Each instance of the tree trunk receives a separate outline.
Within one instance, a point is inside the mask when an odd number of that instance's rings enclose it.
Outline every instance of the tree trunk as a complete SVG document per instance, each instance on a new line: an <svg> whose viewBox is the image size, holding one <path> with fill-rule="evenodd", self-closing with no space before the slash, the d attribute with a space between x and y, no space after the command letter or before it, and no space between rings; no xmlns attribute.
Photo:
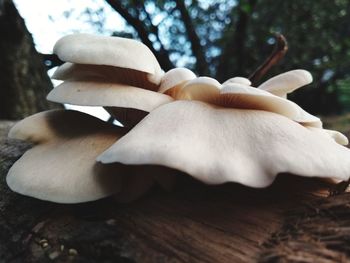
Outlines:
<svg viewBox="0 0 350 263"><path fill-rule="evenodd" d="M19 119L32 114L53 107L50 103L46 101L46 96L48 92L52 87L52 83L46 73L46 69L43 63L43 59L35 50L32 38L19 14L11 0L1 0L0 3L0 97L0 119Z"/></svg>
<svg viewBox="0 0 350 263"><path fill-rule="evenodd" d="M314 179L308 180L282 175L272 187L264 190L257 190L235 185L210 187L191 181L183 180L173 192L167 193L154 189L151 193L137 201L123 205L115 203L112 198L84 204L70 205L54 204L19 195L9 190L5 182L5 176L10 166L29 146L22 142L0 138L0 261L5 263L10 262L161 262L319 262L350 262L350 194L345 194L327 198L325 195L328 185ZM0 136L5 134L12 123L8 122L0 122Z"/></svg>

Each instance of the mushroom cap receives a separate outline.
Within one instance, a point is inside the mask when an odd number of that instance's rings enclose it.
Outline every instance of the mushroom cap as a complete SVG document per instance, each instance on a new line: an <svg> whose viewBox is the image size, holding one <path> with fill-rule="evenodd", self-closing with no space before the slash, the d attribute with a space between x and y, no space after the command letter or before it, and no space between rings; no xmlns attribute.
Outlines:
<svg viewBox="0 0 350 263"><path fill-rule="evenodd" d="M249 79L242 77L233 77L235 78L231 78L227 80L222 84L224 85L233 83L249 86L251 86L251 81Z"/></svg>
<svg viewBox="0 0 350 263"><path fill-rule="evenodd" d="M147 46L140 42L130 39L118 37L104 36L100 36L85 34L73 34L64 37L57 41L54 47L54 52L62 61L81 64L104 65L125 68L145 72L151 74L152 82L159 84L163 73L157 60L154 55Z"/></svg>
<svg viewBox="0 0 350 263"><path fill-rule="evenodd" d="M95 81L124 84L126 85L133 86L145 89L157 91L158 89L158 83L153 83L149 76L149 74L144 72L139 71L120 67L101 65L77 64L66 62L57 68L52 77L54 79L62 80L67 81Z"/></svg>
<svg viewBox="0 0 350 263"><path fill-rule="evenodd" d="M186 68L174 68L165 73L163 77L160 85L159 92L164 93L170 89L180 86L191 80L195 79L196 75L190 70Z"/></svg>
<svg viewBox="0 0 350 263"><path fill-rule="evenodd" d="M126 85L114 83L91 81L66 81L56 87L48 94L47 99L50 101L61 103L66 103L75 105L90 106L118 107L131 108L149 112L150 111L163 104L173 101L171 97L167 95L151 91L144 89Z"/></svg>
<svg viewBox="0 0 350 263"><path fill-rule="evenodd" d="M298 175L310 177L332 177L343 180L348 180L350 173L350 150L336 143L332 138L316 133L281 115L265 111L222 108L218 108L206 103L194 101L176 101L160 107L153 111L128 133L96 159L101 162L106 163L117 162L136 165L143 164L150 164L161 165L183 171L203 182L210 184L219 184L227 182L235 182L254 187L266 187L272 183L277 174L287 172Z"/></svg>
<svg viewBox="0 0 350 263"><path fill-rule="evenodd" d="M197 78L187 82L183 87L177 99L193 100L197 100L205 102L211 102L215 101L220 92L221 86L221 84L216 80L212 78L208 77L199 77Z"/></svg>
<svg viewBox="0 0 350 263"><path fill-rule="evenodd" d="M252 109L263 110L277 113L285 116L295 121L312 127L316 127L321 128L323 124L319 118L308 113L295 103L291 101L272 94L266 91L252 87L235 83L230 83L223 86L220 92L220 98L216 100L218 104L223 106L247 109Z"/></svg>
<svg viewBox="0 0 350 263"><path fill-rule="evenodd" d="M348 145L349 142L347 137L341 133L337 131L333 130L324 129L312 127L306 127L309 129L320 134L321 135L328 137L331 137L336 142L341 145Z"/></svg>
<svg viewBox="0 0 350 263"><path fill-rule="evenodd" d="M288 94L301 87L311 83L312 81L312 76L309 72L305 70L297 69L280 74L270 79L258 86L258 89L264 90L269 92L277 96L284 97Z"/></svg>
<svg viewBox="0 0 350 263"><path fill-rule="evenodd" d="M285 116L289 118L293 118L298 115L298 110L293 103L289 101L259 89L252 87L236 83L230 83L223 85L220 94L220 101L217 102L223 106L247 109L251 109L264 110L277 113Z"/></svg>
<svg viewBox="0 0 350 263"><path fill-rule="evenodd" d="M316 127L321 128L322 126L320 119L308 113L295 103L288 100L272 94L266 91L232 81L228 81L222 85L214 79L206 77L199 77L186 83L177 94L176 99L187 100L196 100L209 103L220 106L230 108L248 109L269 111L283 115L295 121L311 127Z"/></svg>
<svg viewBox="0 0 350 263"><path fill-rule="evenodd" d="M28 150L10 169L6 178L8 186L15 192L40 199L61 203L76 203L96 200L120 191L122 174L126 173L125 166L120 164L102 165L95 161L96 157L111 145L125 133L123 129L106 123L89 115L74 111L66 110L57 110L39 113L31 116L19 122L10 130L9 137L35 143L32 149Z"/></svg>

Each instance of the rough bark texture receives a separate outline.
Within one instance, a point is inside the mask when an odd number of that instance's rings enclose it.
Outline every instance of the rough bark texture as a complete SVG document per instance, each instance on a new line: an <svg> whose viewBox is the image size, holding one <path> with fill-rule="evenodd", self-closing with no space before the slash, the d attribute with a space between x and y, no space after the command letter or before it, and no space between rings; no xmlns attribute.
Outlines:
<svg viewBox="0 0 350 263"><path fill-rule="evenodd" d="M60 205L37 200L11 192L6 185L5 176L12 163L30 146L20 142L1 137L0 142L0 262L198 262L348 262L350 258L350 194L345 194L333 197L326 197L328 184L313 180L307 180L282 176L271 188L264 190L255 190L235 185L228 185L217 187L209 187L183 179L173 192L167 193L155 189L148 195L133 203L123 205L115 203L111 198L85 204L71 205ZM12 122L0 122L0 136L4 136Z"/></svg>
<svg viewBox="0 0 350 263"><path fill-rule="evenodd" d="M19 119L29 115L52 107L46 100L46 94L53 87L46 72L42 57L38 54L34 47L31 35L26 28L23 20L18 13L12 1L8 0L2 0L0 3L0 97L0 119Z"/></svg>

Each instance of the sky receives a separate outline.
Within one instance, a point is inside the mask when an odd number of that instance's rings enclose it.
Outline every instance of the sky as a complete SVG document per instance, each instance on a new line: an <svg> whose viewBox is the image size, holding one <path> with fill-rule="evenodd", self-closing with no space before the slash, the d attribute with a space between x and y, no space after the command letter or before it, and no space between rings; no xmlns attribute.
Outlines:
<svg viewBox="0 0 350 263"><path fill-rule="evenodd" d="M26 25L28 29L32 34L38 51L42 53L51 53L54 43L61 37L70 33L78 32L85 33L97 33L106 35L110 35L113 31L125 29L125 21L103 0L14 0L15 4L21 15L25 20ZM106 15L103 22L104 32L98 32L97 28L93 26L90 21L100 21L102 17L99 17L95 14L82 14L86 7L88 7L92 10L97 10L101 7Z"/></svg>
<svg viewBox="0 0 350 263"><path fill-rule="evenodd" d="M76 32L87 33L97 33L106 35L110 35L114 31L120 31L125 28L125 21L103 0L14 0L17 8L20 14L25 20L26 25L33 37L35 44L37 50L42 53L52 53L52 49L56 41L65 35ZM109 119L109 115L102 107L83 107L66 105L67 108L73 109L85 112L104 120ZM102 19L93 14L89 15L86 13L82 14L87 6L92 10L96 10L102 8L106 16ZM98 26L94 27L90 21L103 21L103 32L98 32ZM52 69L48 73L50 77L56 69ZM58 85L60 81L53 81L54 86Z"/></svg>

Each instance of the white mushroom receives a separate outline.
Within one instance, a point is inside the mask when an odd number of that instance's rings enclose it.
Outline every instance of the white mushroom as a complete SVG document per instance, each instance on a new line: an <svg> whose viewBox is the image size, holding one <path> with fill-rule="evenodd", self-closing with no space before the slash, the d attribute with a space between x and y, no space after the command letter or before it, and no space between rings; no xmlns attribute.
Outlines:
<svg viewBox="0 0 350 263"><path fill-rule="evenodd" d="M332 138L316 133L281 115L265 111L219 108L201 102L191 101L177 101L162 106L153 111L127 134L96 159L106 164L117 162L134 165L147 164L161 165L183 171L203 182L210 184L219 184L227 182L235 182L254 187L266 187L272 183L277 174L286 172L309 177L331 177L343 180L349 179L350 163L350 150L336 143ZM155 133L157 136L148 136Z"/></svg>
<svg viewBox="0 0 350 263"><path fill-rule="evenodd" d="M158 93L159 86L163 73L156 59L150 50L143 44L134 40L115 37L109 37L95 36L84 34L75 34L64 37L57 42L54 48L54 52L64 61L68 61L57 69L53 77L65 81L49 93L48 100L60 103L66 103L83 106L99 106L103 107L125 126L132 127L145 115L156 107L165 103L172 101L172 98L164 94Z"/></svg>
<svg viewBox="0 0 350 263"><path fill-rule="evenodd" d="M196 78L196 76L191 70L184 68L175 68L165 73L163 77L158 91L162 93L165 93L171 89L182 89L182 86L187 83L187 82Z"/></svg>
<svg viewBox="0 0 350 263"><path fill-rule="evenodd" d="M265 82L258 86L258 89L265 90L277 96L281 97L286 98L287 94L292 92L295 90L312 82L312 75L308 71L297 69L299 70L294 70L283 73L271 78Z"/></svg>
<svg viewBox="0 0 350 263"><path fill-rule="evenodd" d="M95 81L124 84L125 85L133 86L149 90L158 91L158 85L150 81L147 73L126 68L100 65L75 64L67 62L57 68L52 77L54 79L62 80L67 81Z"/></svg>
<svg viewBox="0 0 350 263"><path fill-rule="evenodd" d="M335 131L322 129L322 123L319 118L308 113L296 104L286 99L287 94L313 81L309 72L302 70L290 71L270 79L257 88L251 87L251 81L242 77L234 77L221 84L214 79L207 77L196 77L192 71L184 68L177 68L164 73L152 52L144 45L138 41L116 37L95 36L84 34L75 34L59 39L53 50L65 63L57 69L53 77L65 81L50 92L47 98L51 101L86 106L98 106L103 107L129 128L119 128L82 113L62 110L39 113L25 119L11 129L9 137L33 142L34 147L26 152L11 168L6 179L9 186L14 191L37 198L62 203L90 202L113 194L121 202L133 200L146 192L156 183L165 188L171 188L180 170L205 183L212 184L234 182L253 187L265 187L271 184L279 173L289 173L310 177L334 178L340 180L348 180L350 175L350 150L344 147L349 142L345 136Z"/></svg>
<svg viewBox="0 0 350 263"><path fill-rule="evenodd" d="M173 101L171 97L167 95L136 87L120 84L104 82L90 81L66 81L56 87L48 94L47 99L54 102L85 106L93 106L116 107L132 108L149 112L150 111L163 104Z"/></svg>
<svg viewBox="0 0 350 263"><path fill-rule="evenodd" d="M213 102L219 94L220 93L221 85L218 81L212 78L208 77L199 77L197 78L192 80L188 82L183 86L182 91L178 93L178 97L175 99L196 100L207 102Z"/></svg>
<svg viewBox="0 0 350 263"><path fill-rule="evenodd" d="M54 45L54 52L62 61L80 64L103 65L123 68L135 70L147 73L151 76L149 76L153 83L158 84L160 83L163 73L156 58L146 45L140 42L135 40L117 37L103 36L98 36L86 34L72 34L62 38Z"/></svg>
<svg viewBox="0 0 350 263"><path fill-rule="evenodd" d="M234 83L248 86L251 86L251 81L249 79L242 77L233 77L235 78L231 78L224 82L223 85Z"/></svg>
<svg viewBox="0 0 350 263"><path fill-rule="evenodd" d="M220 98L216 100L218 104L227 107L239 108L248 109L255 109L269 111L277 113L285 116L295 121L313 127L322 128L322 123L320 119L308 113L295 103L291 101L272 94L266 91L252 87L235 83L229 83L225 85L224 84L220 92Z"/></svg>
<svg viewBox="0 0 350 263"><path fill-rule="evenodd" d="M111 145L126 132L122 129L108 124L93 117L79 112L63 110L38 113L23 120L10 129L9 137L35 143L34 147L26 152L11 168L6 179L9 186L15 192L45 200L63 203L75 203L96 200L120 191L121 183L120 175L125 173L125 167L119 164L105 166L95 162L96 157Z"/></svg>
<svg viewBox="0 0 350 263"><path fill-rule="evenodd" d="M294 104L289 101L273 95L271 93L252 87L236 83L228 83L221 88L219 104L225 107L229 107L247 109L253 109L269 111L277 113L285 116L292 119L296 116L298 116L298 110Z"/></svg>

